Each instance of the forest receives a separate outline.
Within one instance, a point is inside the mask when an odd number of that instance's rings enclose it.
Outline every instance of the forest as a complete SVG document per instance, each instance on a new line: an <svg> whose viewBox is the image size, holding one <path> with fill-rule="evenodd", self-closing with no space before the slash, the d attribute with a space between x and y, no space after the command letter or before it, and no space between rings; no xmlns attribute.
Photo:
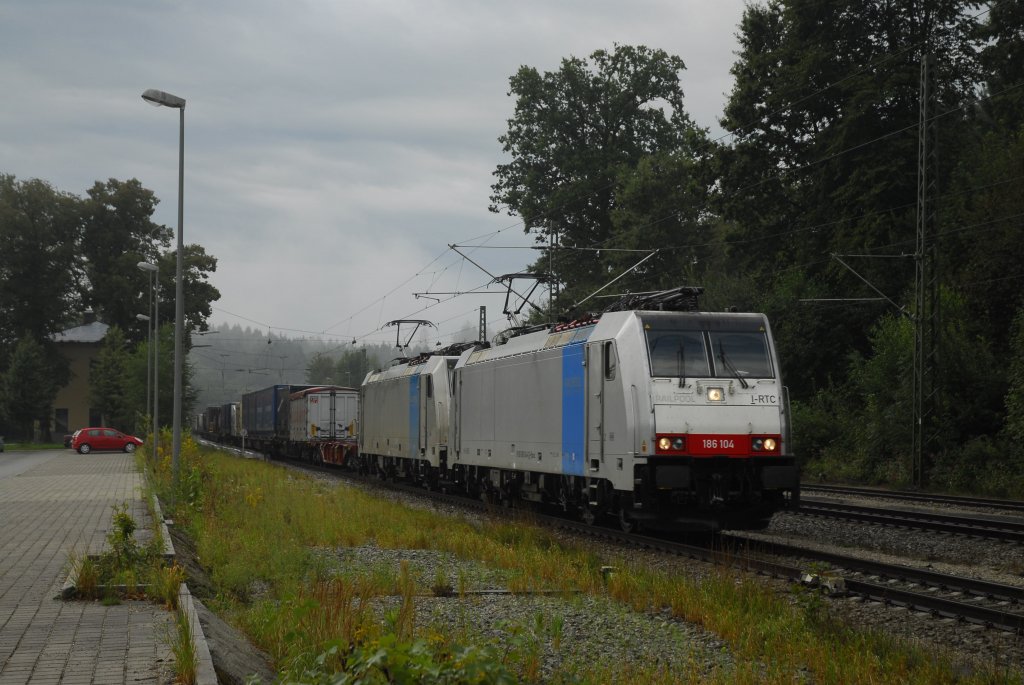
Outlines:
<svg viewBox="0 0 1024 685"><path fill-rule="evenodd" d="M794 410L794 445L806 478L906 485L1024 497L1024 269L1020 245L1024 220L1024 3L1008 0L770 0L748 4L736 33L739 45L717 138L687 115L682 83L686 49L614 44L584 57L568 56L551 72L524 65L508 79L511 115L497 143L503 155L493 172L489 210L516 217L542 250L530 270L552 286L543 319L570 319L601 309L594 292L634 292L688 285L704 287L703 308L763 311L771 320ZM84 199L59 193L42 181L0 176L0 421L16 428L45 415L45 397L16 397L37 357L48 355L46 340L89 305L120 329L117 354L137 355L145 344L132 320L146 274L133 272L135 260L170 259L168 230L149 223L155 198L135 181L98 183ZM196 403L228 401L238 392L280 382L356 384L367 369L387 362L392 351L301 341L223 327L212 336L253 362L242 364L193 337L191 400ZM216 290L205 280L217 261L191 245L198 305L189 316L190 331L203 332ZM168 292L170 268L161 267L161 290ZM923 461L913 461L917 439L923 440Z"/></svg>
<svg viewBox="0 0 1024 685"><path fill-rule="evenodd" d="M686 114L680 81L684 60L661 49L621 45L580 58L567 58L551 73L524 66L509 81L516 108L500 141L509 160L495 169L490 209L518 217L544 250L531 269L558 286L548 315L570 319L595 306L587 296L610 283L621 293L697 284L705 288L704 309L762 311L771 319L794 409L794 446L805 477L1024 495L1024 269L1020 262L1024 199L1024 2L773 0L747 6L737 33L740 47L731 70L733 84L719 122L726 134L714 139ZM914 461L915 416L921 416L921 459Z"/></svg>

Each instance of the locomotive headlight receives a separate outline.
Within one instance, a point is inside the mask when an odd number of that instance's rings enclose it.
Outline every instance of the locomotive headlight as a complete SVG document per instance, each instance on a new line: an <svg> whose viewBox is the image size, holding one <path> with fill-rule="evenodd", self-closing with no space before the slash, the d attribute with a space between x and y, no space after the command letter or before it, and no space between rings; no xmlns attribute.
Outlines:
<svg viewBox="0 0 1024 685"><path fill-rule="evenodd" d="M765 438L763 443L763 447L765 451L775 451L777 448L777 441L773 438Z"/></svg>
<svg viewBox="0 0 1024 685"><path fill-rule="evenodd" d="M686 440L685 436L679 435L658 435L656 442L656 452L659 454L681 454L685 453L686 447Z"/></svg>
<svg viewBox="0 0 1024 685"><path fill-rule="evenodd" d="M717 387L711 387L707 389L707 397L708 401L715 402L719 402L723 401L724 397L724 392L723 388Z"/></svg>

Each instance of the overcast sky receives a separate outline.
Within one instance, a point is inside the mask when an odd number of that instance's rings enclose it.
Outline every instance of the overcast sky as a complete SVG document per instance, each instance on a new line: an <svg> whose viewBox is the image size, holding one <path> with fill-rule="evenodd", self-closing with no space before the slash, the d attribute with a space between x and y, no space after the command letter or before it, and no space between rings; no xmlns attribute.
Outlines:
<svg viewBox="0 0 1024 685"><path fill-rule="evenodd" d="M448 249L448 245L530 246L516 218L487 212L492 172L504 159L497 141L514 109L507 80L522 64L553 71L565 56L583 57L617 43L660 48L682 57L688 68L682 75L686 108L696 123L719 135L718 120L728 90L743 0L521 0L514 2L435 0L289 0L4 0L0 5L0 172L46 180L60 190L82 195L96 180L137 178L161 199L154 220L174 228L177 224L178 113L174 110L147 106L139 95L151 87L185 98L184 241L201 243L219 262L212 280L221 293L210 323L236 323L281 334L329 339L394 340L394 329L379 330L389 319L414 318L438 322L437 337L447 344L457 329L476 323L478 306L487 305L491 334L500 327L502 295L466 295L436 304L413 293L465 291L485 285L489 276ZM537 255L528 249L477 249L468 255L493 274L522 271Z"/></svg>

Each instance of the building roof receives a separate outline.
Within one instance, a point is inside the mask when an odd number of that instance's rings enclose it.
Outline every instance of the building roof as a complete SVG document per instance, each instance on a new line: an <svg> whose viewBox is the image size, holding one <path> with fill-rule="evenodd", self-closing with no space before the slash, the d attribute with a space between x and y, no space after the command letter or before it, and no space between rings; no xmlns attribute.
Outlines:
<svg viewBox="0 0 1024 685"><path fill-rule="evenodd" d="M53 335L53 340L58 343L63 342L86 343L98 343L102 341L110 327L109 325L96 321L62 331Z"/></svg>

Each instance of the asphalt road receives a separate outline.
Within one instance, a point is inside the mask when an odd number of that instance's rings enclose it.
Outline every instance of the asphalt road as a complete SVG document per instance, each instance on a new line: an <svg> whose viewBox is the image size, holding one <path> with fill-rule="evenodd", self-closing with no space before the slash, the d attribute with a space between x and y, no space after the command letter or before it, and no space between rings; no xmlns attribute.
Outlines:
<svg viewBox="0 0 1024 685"><path fill-rule="evenodd" d="M36 466L46 462L66 452L64 449L23 451L12 450L8 447L6 451L0 454L0 479L14 477Z"/></svg>

